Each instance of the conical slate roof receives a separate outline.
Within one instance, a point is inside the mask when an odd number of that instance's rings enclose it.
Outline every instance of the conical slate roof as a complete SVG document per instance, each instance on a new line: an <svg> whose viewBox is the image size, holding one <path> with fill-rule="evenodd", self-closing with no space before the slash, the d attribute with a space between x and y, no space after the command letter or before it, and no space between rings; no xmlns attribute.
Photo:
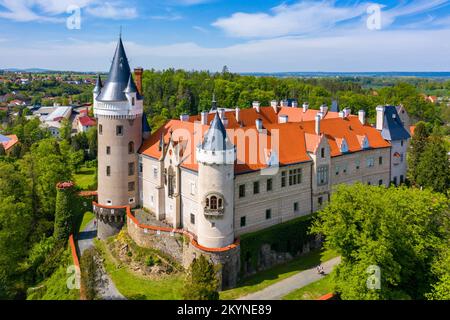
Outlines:
<svg viewBox="0 0 450 320"><path fill-rule="evenodd" d="M107 81L104 87L96 100L106 102L125 101L127 100L126 96L124 92L128 85L130 79L131 71L129 64L121 38L119 40L112 63Z"/></svg>
<svg viewBox="0 0 450 320"><path fill-rule="evenodd" d="M97 78L96 85L93 91L93 93L97 93L96 94L100 93L103 87L103 86L100 74L99 74Z"/></svg>
<svg viewBox="0 0 450 320"><path fill-rule="evenodd" d="M137 87L134 81L131 72L130 74L126 89L123 91L126 93L136 93L138 92Z"/></svg>
<svg viewBox="0 0 450 320"><path fill-rule="evenodd" d="M201 146L203 150L212 151L219 151L228 150L233 147L233 146L229 140L227 135L226 130L217 112L212 122L209 129L205 135L203 142Z"/></svg>

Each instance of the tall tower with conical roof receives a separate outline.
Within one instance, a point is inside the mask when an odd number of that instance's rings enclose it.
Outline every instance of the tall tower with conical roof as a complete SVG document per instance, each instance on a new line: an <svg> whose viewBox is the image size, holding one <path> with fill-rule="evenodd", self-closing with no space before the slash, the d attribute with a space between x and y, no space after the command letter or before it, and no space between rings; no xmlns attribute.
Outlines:
<svg viewBox="0 0 450 320"><path fill-rule="evenodd" d="M107 80L103 85L99 75L94 92L94 114L98 122L98 205L95 209L98 220L98 238L104 239L117 233L122 227L125 221L125 210L116 208L129 205L133 208L139 204L138 161L137 152L142 143L143 127L143 98L138 91L134 81L123 44L120 37L114 56Z"/></svg>
<svg viewBox="0 0 450 320"><path fill-rule="evenodd" d="M235 147L229 139L225 128L217 112L208 131L205 135L202 143L197 147L196 154L198 165L198 180L199 184L198 195L202 204L201 208L203 212L198 217L198 243L202 246L212 248L220 248L228 246L234 243L234 167L236 156L236 152Z"/></svg>

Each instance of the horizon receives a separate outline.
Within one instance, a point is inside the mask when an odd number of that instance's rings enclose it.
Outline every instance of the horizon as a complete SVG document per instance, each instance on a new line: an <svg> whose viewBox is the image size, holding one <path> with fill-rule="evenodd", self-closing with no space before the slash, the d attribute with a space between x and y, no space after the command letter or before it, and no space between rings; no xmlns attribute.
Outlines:
<svg viewBox="0 0 450 320"><path fill-rule="evenodd" d="M72 70L76 72L90 72L94 70L107 70L120 32L122 34L131 65L160 70L171 68L175 69L220 71L225 64L234 73L331 72L341 73L370 72L444 72L447 67L450 48L444 39L450 39L450 0L431 0L402 1L384 0L377 3L357 0L287 0L264 0L248 3L236 0L187 0L153 1L133 0L126 2L122 0L103 1L97 0L15 0L0 0L0 28L9 32L0 32L0 67L4 69L15 68L19 69Z"/></svg>

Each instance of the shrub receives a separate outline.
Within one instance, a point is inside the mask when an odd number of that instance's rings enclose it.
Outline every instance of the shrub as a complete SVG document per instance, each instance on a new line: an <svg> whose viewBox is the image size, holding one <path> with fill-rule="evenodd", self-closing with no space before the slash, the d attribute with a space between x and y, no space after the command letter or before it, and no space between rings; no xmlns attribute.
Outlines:
<svg viewBox="0 0 450 320"><path fill-rule="evenodd" d="M84 294L85 298L88 300L95 300L97 297L97 265L95 259L97 253L95 248L88 248L83 254L81 258L81 284Z"/></svg>

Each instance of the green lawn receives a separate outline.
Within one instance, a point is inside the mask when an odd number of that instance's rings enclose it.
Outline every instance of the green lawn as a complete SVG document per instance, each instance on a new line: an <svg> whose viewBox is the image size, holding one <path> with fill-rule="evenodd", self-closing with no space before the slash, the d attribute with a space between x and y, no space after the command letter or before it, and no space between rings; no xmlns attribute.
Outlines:
<svg viewBox="0 0 450 320"><path fill-rule="evenodd" d="M283 298L283 300L316 300L321 297L329 293L333 292L333 284L330 276L326 276L320 280L310 284L304 287L290 293Z"/></svg>
<svg viewBox="0 0 450 320"><path fill-rule="evenodd" d="M74 175L74 179L77 186L84 190L89 190L91 186L95 185L95 168L89 168L83 167Z"/></svg>
<svg viewBox="0 0 450 320"><path fill-rule="evenodd" d="M184 275L181 273L172 276L168 276L160 280L151 280L132 273L127 267L117 263L114 258L106 247L105 243L96 240L96 245L105 260L104 264L107 272L111 277L118 290L128 299L135 300L179 300L183 299L181 294L184 283Z"/></svg>
<svg viewBox="0 0 450 320"><path fill-rule="evenodd" d="M326 261L338 256L335 252L330 251L324 252L321 250L315 250L303 256L298 257L287 263L282 265L276 266L268 270L263 271L241 281L236 288L220 292L220 299L225 300L233 300L245 295L259 291L277 282L287 278L301 271L312 268Z"/></svg>
<svg viewBox="0 0 450 320"><path fill-rule="evenodd" d="M78 232L82 232L86 227L95 217L94 213L90 212L85 212L83 216L83 218L80 225Z"/></svg>

